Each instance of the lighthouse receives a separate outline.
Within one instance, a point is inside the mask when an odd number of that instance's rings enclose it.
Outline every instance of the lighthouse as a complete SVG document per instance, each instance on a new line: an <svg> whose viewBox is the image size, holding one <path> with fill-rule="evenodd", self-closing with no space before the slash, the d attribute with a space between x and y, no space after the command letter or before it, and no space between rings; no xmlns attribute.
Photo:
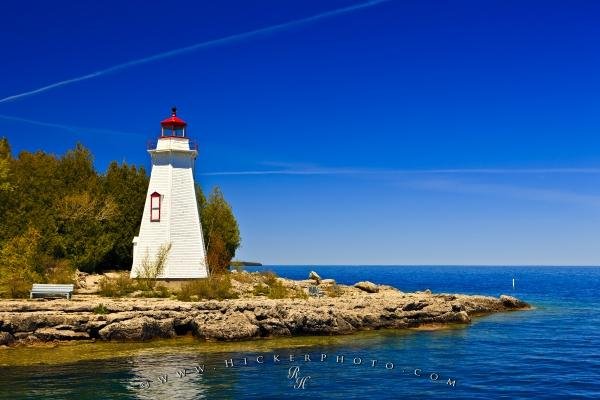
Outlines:
<svg viewBox="0 0 600 400"><path fill-rule="evenodd" d="M131 271L131 278L143 276L143 265L155 262L162 249L169 249L162 273L157 277L161 279L177 279L206 278L208 274L205 250L196 198L193 173L195 160L198 154L197 149L192 146L186 132L187 123L177 116L177 110L173 107L171 116L161 121L161 132L154 149L148 150L152 164L151 174L139 234L133 240L133 263Z"/></svg>

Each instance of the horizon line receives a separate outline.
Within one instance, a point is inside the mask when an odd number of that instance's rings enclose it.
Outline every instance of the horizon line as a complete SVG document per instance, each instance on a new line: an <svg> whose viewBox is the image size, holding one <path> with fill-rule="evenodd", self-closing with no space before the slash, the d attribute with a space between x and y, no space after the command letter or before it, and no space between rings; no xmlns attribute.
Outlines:
<svg viewBox="0 0 600 400"><path fill-rule="evenodd" d="M600 268L600 264L346 264L342 263L338 264L316 264L312 263L296 264L284 264L276 263L274 264L263 264L259 266L248 265L243 267L275 267L279 266L284 267L363 267L495 267L520 267L537 268L570 267L593 268Z"/></svg>

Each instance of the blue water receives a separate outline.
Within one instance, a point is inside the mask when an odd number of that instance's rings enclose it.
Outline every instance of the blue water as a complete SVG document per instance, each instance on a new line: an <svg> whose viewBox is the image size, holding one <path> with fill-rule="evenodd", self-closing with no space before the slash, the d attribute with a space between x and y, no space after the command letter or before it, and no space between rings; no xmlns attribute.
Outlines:
<svg viewBox="0 0 600 400"><path fill-rule="evenodd" d="M0 398L20 399L31 398L82 399L105 398L133 399L168 398L196 399L281 398L317 398L338 399L361 398L386 399L406 398L489 399L600 399L600 268L554 267L407 267L379 266L317 267L259 267L272 270L282 276L304 280L313 268L324 278L334 278L338 283L351 284L361 279L391 285L405 291L430 289L435 292L482 294L497 296L504 294L514 295L534 305L534 310L497 314L476 319L466 328L435 331L384 331L352 335L316 343L308 340L306 346L285 348L275 340L271 349L227 351L206 353L206 343L198 342L172 354L149 350L133 355L98 361L88 361L51 366L18 366L0 367ZM291 367L298 367L297 378L305 377L304 388L294 389L295 379L287 379ZM177 377L176 370L190 368L187 376ZM197 365L204 365L204 372L200 374L192 370ZM161 383L158 376L168 375L167 383ZM235 366L226 365L232 359ZM513 277L517 287L512 288Z"/></svg>

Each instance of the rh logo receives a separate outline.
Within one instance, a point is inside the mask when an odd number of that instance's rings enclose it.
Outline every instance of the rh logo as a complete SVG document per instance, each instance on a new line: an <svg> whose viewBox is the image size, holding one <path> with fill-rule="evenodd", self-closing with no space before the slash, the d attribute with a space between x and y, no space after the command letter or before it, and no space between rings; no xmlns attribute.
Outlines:
<svg viewBox="0 0 600 400"><path fill-rule="evenodd" d="M305 390L305 386L308 380L310 380L310 376L301 376L300 373L300 368L297 366L293 366L289 368L288 373L288 379L294 382L293 387L295 389Z"/></svg>

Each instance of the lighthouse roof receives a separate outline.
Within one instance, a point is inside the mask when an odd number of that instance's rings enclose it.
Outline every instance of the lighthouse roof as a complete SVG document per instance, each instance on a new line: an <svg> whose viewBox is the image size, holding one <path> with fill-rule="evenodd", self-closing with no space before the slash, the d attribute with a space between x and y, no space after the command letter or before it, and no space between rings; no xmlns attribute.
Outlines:
<svg viewBox="0 0 600 400"><path fill-rule="evenodd" d="M187 126L187 123L176 115L177 110L175 106L174 108L173 106L171 116L161 121L161 126L164 128L178 129L183 128Z"/></svg>

